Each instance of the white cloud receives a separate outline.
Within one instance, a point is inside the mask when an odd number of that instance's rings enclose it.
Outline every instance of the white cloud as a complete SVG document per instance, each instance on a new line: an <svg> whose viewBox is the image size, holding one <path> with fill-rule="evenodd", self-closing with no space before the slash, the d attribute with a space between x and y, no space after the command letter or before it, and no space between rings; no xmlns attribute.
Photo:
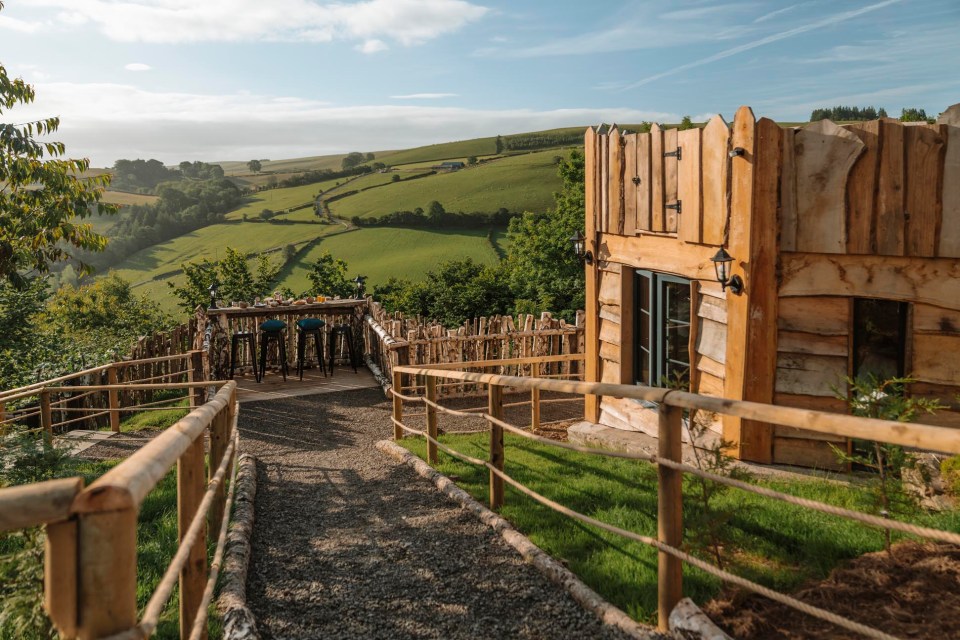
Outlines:
<svg viewBox="0 0 960 640"><path fill-rule="evenodd" d="M365 41L361 44L354 47L359 51L366 54L373 54L389 49L388 45L381 40L377 39L371 39Z"/></svg>
<svg viewBox="0 0 960 640"><path fill-rule="evenodd" d="M568 126L585 126L599 122L678 121L680 115L623 108L590 108L545 110L523 109L492 110L413 105L332 106L319 101L242 93L223 95L149 92L130 85L106 84L49 83L37 85L37 103L15 109L20 120L59 114L62 124L54 138L64 142L71 157L89 156L97 166L111 165L118 158L157 158L170 164L184 160L218 160L257 157L299 157L357 150L377 150L417 146L431 143Z"/></svg>
<svg viewBox="0 0 960 640"><path fill-rule="evenodd" d="M206 0L164 0L160 2L143 0L31 0L31 7L47 7L65 10L57 16L61 26L74 26L88 20L110 39L123 42L178 43L182 42L295 41L327 42L336 39L360 40L366 43L389 38L404 45L414 45L457 30L487 14L488 8L463 0L365 0L349 3L340 2L323 4L315 0Z"/></svg>
<svg viewBox="0 0 960 640"><path fill-rule="evenodd" d="M0 29L5 29L30 34L35 33L44 28L44 24L36 21L27 21L0 15Z"/></svg>
<svg viewBox="0 0 960 640"><path fill-rule="evenodd" d="M152 66L142 63L129 63L124 66L124 70L137 72L148 71L152 69Z"/></svg>
<svg viewBox="0 0 960 640"><path fill-rule="evenodd" d="M415 94L395 95L390 96L391 99L402 100L440 99L455 97L459 97L459 94L453 93L413 93Z"/></svg>

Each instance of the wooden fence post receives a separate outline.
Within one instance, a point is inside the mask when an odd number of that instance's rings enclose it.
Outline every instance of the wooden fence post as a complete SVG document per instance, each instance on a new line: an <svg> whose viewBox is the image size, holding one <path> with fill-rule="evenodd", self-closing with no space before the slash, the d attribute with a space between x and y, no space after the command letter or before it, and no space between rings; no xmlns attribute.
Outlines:
<svg viewBox="0 0 960 640"><path fill-rule="evenodd" d="M428 404L426 405L427 425L427 431L429 436L434 439L438 439L438 431L437 412L435 407ZM434 375L426 376L426 399L436 403L437 395L437 379ZM427 444L428 464L437 464L437 447L435 443L428 440Z"/></svg>
<svg viewBox="0 0 960 640"><path fill-rule="evenodd" d="M177 475L178 537L181 543L195 516L205 493L205 475L204 470L205 456L203 435L201 433L177 461ZM179 578L179 622L181 639L189 637L200 605L202 601L207 579L207 565L206 532L202 530L189 553L188 560L181 570ZM200 638L206 638L205 629ZM211 461L211 469L215 469Z"/></svg>
<svg viewBox="0 0 960 640"><path fill-rule="evenodd" d="M77 638L84 640L106 637L131 629L137 624L137 573L136 569L137 547L137 508L129 507L114 511L80 513L78 555L79 563L78 626Z"/></svg>
<svg viewBox="0 0 960 640"><path fill-rule="evenodd" d="M50 397L50 391L44 390L39 394L40 408L40 415L41 425L45 439L52 441L53 434L51 402Z"/></svg>
<svg viewBox="0 0 960 640"><path fill-rule="evenodd" d="M398 441L404 437L404 432L400 425L403 418L403 401L397 394L402 393L402 374L395 371L392 375L393 403L394 435L394 439Z"/></svg>
<svg viewBox="0 0 960 640"><path fill-rule="evenodd" d="M108 369L108 384L115 387L108 391L108 398L110 413L110 422L111 430L116 433L120 432L119 392L115 385L118 385L118 374L116 365L111 365Z"/></svg>
<svg viewBox="0 0 960 640"><path fill-rule="evenodd" d="M504 435L502 427L490 420L490 461L492 466L501 472L504 468ZM494 384L488 384L488 414L492 417L502 420L503 412L502 387ZM498 509L503 505L504 497L504 486L503 479L490 470L489 488L490 492L490 501L491 509Z"/></svg>
<svg viewBox="0 0 960 640"><path fill-rule="evenodd" d="M77 572L78 562L78 523L76 519L46 524L46 532L44 566L44 609L62 638L74 638L77 634L78 576Z"/></svg>
<svg viewBox="0 0 960 640"><path fill-rule="evenodd" d="M538 387L531 390L531 427L533 431L539 430L541 418L540 390ZM540 376L540 363L536 362L531 364L531 376L535 378Z"/></svg>
<svg viewBox="0 0 960 640"><path fill-rule="evenodd" d="M679 549L682 543L682 472L658 464L658 541L667 545ZM658 629L665 632L669 631L669 615L682 597L682 560L659 550L658 555ZM658 457L679 463L682 458L682 409L661 402L659 412Z"/></svg>
<svg viewBox="0 0 960 640"><path fill-rule="evenodd" d="M224 407L213 418L210 428L210 450L208 470L208 481L212 480L222 461L229 444L231 425L231 418L232 408ZM225 482L221 482L215 490L214 499L209 512L209 527L211 532L219 532L226 503Z"/></svg>
<svg viewBox="0 0 960 640"><path fill-rule="evenodd" d="M205 379L203 367L203 352L198 350L190 351L190 366L188 370L188 382L199 382ZM205 397L204 388L197 387L190 390L190 407L193 408L200 406L205 402Z"/></svg>

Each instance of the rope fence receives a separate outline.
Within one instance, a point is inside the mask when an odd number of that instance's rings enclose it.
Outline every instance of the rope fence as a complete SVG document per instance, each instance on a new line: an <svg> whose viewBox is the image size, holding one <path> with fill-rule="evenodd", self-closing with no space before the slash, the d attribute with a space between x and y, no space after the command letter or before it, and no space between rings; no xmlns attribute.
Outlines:
<svg viewBox="0 0 960 640"><path fill-rule="evenodd" d="M740 490L832 516L845 518L876 528L959 545L960 534L903 522L796 496L707 471L681 461L682 408L718 411L717 399L661 389L592 383L574 383L558 389L559 381L546 378L528 378L522 381L513 376L483 375L452 371L447 368L399 367L394 371L394 387L389 391L394 400L393 422L396 440L407 434L423 437L428 444L427 461L435 464L437 449L462 461L490 470L491 508L503 505L503 482L556 512L615 534L656 548L662 556L658 564L661 575L658 608L660 629L666 631L667 617L682 595L682 574L677 563L686 563L720 579L866 637L889 640L894 636L801 601L720 568L681 550L682 536L682 474L688 474ZM503 471L503 432L547 445L586 454L648 462L658 467L659 539L619 528L568 508L534 491ZM620 397L658 398L660 410L660 454L670 450L670 455L616 451L578 445L543 437L505 421L502 416L503 408L525 403L502 403L502 391L505 386ZM817 412L807 412L819 430L834 429L837 434L858 437L863 427L870 426L876 440L905 440L904 430L913 427L922 433L917 437L946 443L945 451L960 453L960 440L942 440L938 427L904 424ZM437 413L457 417L467 417L485 421L491 434L490 460L483 460L458 451L439 441ZM457 410L441 405L436 399L437 380L448 377L486 384L488 391L488 409ZM403 402L423 404L427 407L427 430L414 429L404 423ZM403 374L424 379L425 396L407 395L393 390L401 387ZM737 407L737 401L723 401L727 412L753 411L754 407ZM787 411L788 422L797 423ZM612 387L626 395L614 395Z"/></svg>

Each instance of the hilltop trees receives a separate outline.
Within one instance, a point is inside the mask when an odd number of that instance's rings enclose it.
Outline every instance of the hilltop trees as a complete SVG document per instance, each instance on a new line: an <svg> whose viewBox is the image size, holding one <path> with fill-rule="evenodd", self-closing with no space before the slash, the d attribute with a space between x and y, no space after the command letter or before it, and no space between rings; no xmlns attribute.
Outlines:
<svg viewBox="0 0 960 640"><path fill-rule="evenodd" d="M0 124L0 213L0 277L19 287L26 286L30 273L48 273L50 263L70 259L69 247L99 252L106 246L106 238L94 232L90 224L77 221L91 215L93 211L103 214L115 213L117 207L100 202L104 188L109 182L109 176L78 177L89 169L89 160L64 159L65 146L58 142L40 142L34 137L47 136L57 131L61 120L57 117L20 124ZM34 102L35 90L20 78L10 79L4 66L0 65L0 115L16 106Z"/></svg>
<svg viewBox="0 0 960 640"><path fill-rule="evenodd" d="M351 169L360 165L367 161L367 157L363 153L357 152L351 152L342 159L342 169L346 170Z"/></svg>
<svg viewBox="0 0 960 640"><path fill-rule="evenodd" d="M819 108L812 111L810 118L811 122L827 119L835 121L865 121L887 116L885 109L881 108L879 110L872 106L862 108L854 106L837 106L830 108Z"/></svg>
<svg viewBox="0 0 960 640"><path fill-rule="evenodd" d="M250 171L254 173L259 173L262 169L262 163L258 160L255 159L248 162L247 165Z"/></svg>

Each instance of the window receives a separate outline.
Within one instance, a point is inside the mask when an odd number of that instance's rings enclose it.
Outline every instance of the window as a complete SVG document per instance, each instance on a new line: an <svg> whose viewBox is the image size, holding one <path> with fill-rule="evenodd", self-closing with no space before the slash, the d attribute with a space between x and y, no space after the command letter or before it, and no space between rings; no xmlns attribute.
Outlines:
<svg viewBox="0 0 960 640"><path fill-rule="evenodd" d="M857 377L871 374L880 379L905 376L905 348L907 328L908 303L876 299L854 299L853 318L854 322L853 341L853 376Z"/></svg>
<svg viewBox="0 0 960 640"><path fill-rule="evenodd" d="M636 271L635 298L637 302L636 327L635 379L637 383L649 386L662 386L677 380L688 381L691 361L689 350L690 326L690 280L648 271Z"/></svg>

